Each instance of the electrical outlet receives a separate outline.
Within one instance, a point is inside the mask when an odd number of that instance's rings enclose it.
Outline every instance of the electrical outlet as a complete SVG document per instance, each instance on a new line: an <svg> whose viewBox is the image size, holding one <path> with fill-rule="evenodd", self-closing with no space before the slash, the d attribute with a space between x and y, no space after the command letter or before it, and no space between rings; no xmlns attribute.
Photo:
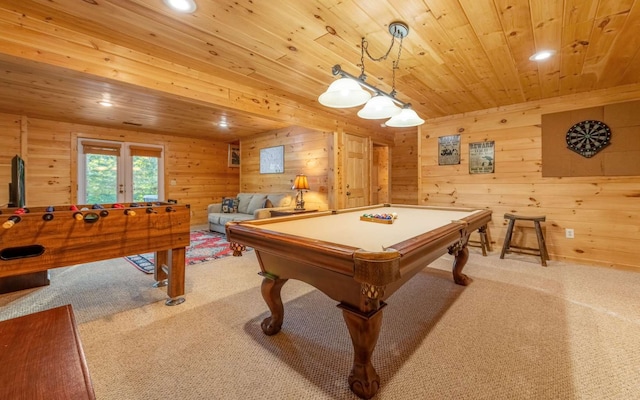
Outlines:
<svg viewBox="0 0 640 400"><path fill-rule="evenodd" d="M565 234L566 238L574 239L574 229L568 228L565 229Z"/></svg>

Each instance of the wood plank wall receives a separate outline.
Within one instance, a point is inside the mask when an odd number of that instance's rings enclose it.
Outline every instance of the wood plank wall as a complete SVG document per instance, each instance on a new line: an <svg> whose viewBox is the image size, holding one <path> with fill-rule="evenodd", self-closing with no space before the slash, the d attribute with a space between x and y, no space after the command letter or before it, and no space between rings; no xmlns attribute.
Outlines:
<svg viewBox="0 0 640 400"><path fill-rule="evenodd" d="M21 117L17 115L0 114L0 142L3 144L0 147L0 206L5 206L9 201L9 190L8 185L11 180L11 160L16 155L20 155L21 151L20 131L21 123Z"/></svg>
<svg viewBox="0 0 640 400"><path fill-rule="evenodd" d="M614 103L640 98L640 87L632 86L591 93L587 96L571 96L464 115L431 120L421 127L420 146L421 170L413 173L422 175L420 182L420 203L427 205L449 205L488 208L494 211L490 229L496 252L501 250L506 228L504 213L546 216L545 231L548 249L553 260L566 260L585 264L640 268L637 253L640 243L640 176L614 177L542 177L541 134L541 114ZM468 170L468 150L469 142L495 141L495 173L469 175ZM461 129L461 165L439 166L437 156L438 136L457 134ZM515 233L515 241L528 246L535 244L535 234L531 228L518 228ZM394 199L402 199L411 195L411 189L405 194L398 193L398 186L394 186ZM565 238L565 228L574 229L575 239ZM397 143L407 143L406 138L399 136Z"/></svg>
<svg viewBox="0 0 640 400"><path fill-rule="evenodd" d="M54 204L73 204L76 200L76 137L83 137L110 140L157 144L163 145L165 150L165 198L175 199L182 203L191 204L191 225L206 224L207 218L206 211L207 205L219 200L222 196L239 191L239 169L228 167L228 147L227 143L213 142L208 140L161 135L36 119L28 119L28 130L21 135L19 122L27 117L5 114L0 114L0 140L7 145L0 151L0 165L7 165L15 154L19 154L20 142L26 136L27 154L21 154L26 158L27 196L27 206L44 206ZM5 187L7 180L0 176L0 184ZM1 167L0 172L4 176L6 167ZM171 180L175 180L175 185L171 185Z"/></svg>
<svg viewBox="0 0 640 400"><path fill-rule="evenodd" d="M310 187L310 191L304 194L306 208L326 209L329 207L330 177L333 173L331 165L334 133L320 131L299 127L292 127L263 133L241 141L240 145L241 153L241 182L240 186L242 192L284 192L289 191L295 194L291 187L297 174L303 174L307 175ZM260 174L260 149L272 147L284 145L284 174Z"/></svg>
<svg viewBox="0 0 640 400"><path fill-rule="evenodd" d="M419 184L419 161L418 157L419 153L418 136L418 132L403 132L396 135L394 145L391 151L391 202L399 204L419 204L419 194L418 190Z"/></svg>

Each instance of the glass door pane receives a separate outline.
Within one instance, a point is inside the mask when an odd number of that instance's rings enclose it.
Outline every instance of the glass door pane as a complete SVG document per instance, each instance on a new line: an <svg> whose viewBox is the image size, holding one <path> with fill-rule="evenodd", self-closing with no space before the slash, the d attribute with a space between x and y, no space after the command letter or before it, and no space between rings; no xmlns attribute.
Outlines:
<svg viewBox="0 0 640 400"><path fill-rule="evenodd" d="M95 154L86 154L85 186L83 203L88 204L93 204L116 203L119 201L118 196L118 157L109 155Z"/></svg>
<svg viewBox="0 0 640 400"><path fill-rule="evenodd" d="M133 155L132 158L132 172L133 194L132 202L149 202L158 201L159 197L159 179L158 162L159 158L155 157L138 156Z"/></svg>

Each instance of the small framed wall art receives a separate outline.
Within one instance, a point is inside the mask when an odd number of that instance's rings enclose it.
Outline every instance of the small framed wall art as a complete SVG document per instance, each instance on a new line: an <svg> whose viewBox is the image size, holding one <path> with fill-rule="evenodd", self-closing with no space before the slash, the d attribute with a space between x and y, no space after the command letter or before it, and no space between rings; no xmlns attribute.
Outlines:
<svg viewBox="0 0 640 400"><path fill-rule="evenodd" d="M494 141L487 141L483 142L469 143L469 174L495 173L495 150Z"/></svg>
<svg viewBox="0 0 640 400"><path fill-rule="evenodd" d="M260 149L260 174L275 174L284 173L284 146L276 146L272 147Z"/></svg>
<svg viewBox="0 0 640 400"><path fill-rule="evenodd" d="M460 164L460 135L450 135L446 136L438 137L438 165L453 165Z"/></svg>
<svg viewBox="0 0 640 400"><path fill-rule="evenodd" d="M228 153L228 166L231 167L240 167L240 150L239 145L233 144L229 144Z"/></svg>

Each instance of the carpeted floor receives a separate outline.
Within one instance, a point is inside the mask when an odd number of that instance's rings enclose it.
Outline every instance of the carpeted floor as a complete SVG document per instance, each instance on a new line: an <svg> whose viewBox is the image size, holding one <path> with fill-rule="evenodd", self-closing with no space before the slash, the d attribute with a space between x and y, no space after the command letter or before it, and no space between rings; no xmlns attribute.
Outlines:
<svg viewBox="0 0 640 400"><path fill-rule="evenodd" d="M635 272L569 264L551 261L546 269L539 266L534 257L511 255L502 261L496 252L484 258L474 248L465 272L475 280L468 288L453 284L450 272L451 257L445 256L423 271L389 299L373 360L383 384L375 399L633 399L640 393L640 296L640 274ZM340 311L329 298L304 283L291 280L284 286L285 318L282 333L269 337L263 334L259 325L269 312L262 298L255 251L240 257L229 257L188 267L185 303L171 308L164 305L165 291L151 287L152 278L136 271L122 258L51 271L52 286L0 296L0 320L68 303L73 305L93 382L98 399L355 399L346 382L352 359L351 343Z"/></svg>

